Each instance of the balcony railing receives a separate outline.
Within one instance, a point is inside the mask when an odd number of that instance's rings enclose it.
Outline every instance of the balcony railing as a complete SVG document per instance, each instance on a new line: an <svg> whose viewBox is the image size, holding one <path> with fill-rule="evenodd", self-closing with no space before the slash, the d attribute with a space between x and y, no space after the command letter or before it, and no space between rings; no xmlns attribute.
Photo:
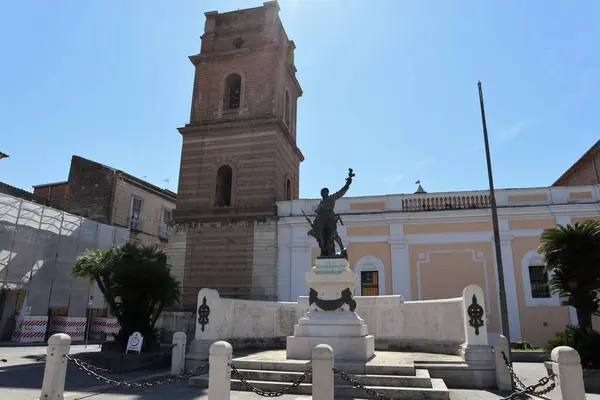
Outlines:
<svg viewBox="0 0 600 400"><path fill-rule="evenodd" d="M479 194L481 195L443 196L433 196L406 198L402 199L402 210L411 212L424 211L459 210L462 209L473 209L490 208L490 195Z"/></svg>
<svg viewBox="0 0 600 400"><path fill-rule="evenodd" d="M131 230L142 231L143 227L143 220L142 216L137 217L139 218L134 218L130 217L128 220L128 225Z"/></svg>

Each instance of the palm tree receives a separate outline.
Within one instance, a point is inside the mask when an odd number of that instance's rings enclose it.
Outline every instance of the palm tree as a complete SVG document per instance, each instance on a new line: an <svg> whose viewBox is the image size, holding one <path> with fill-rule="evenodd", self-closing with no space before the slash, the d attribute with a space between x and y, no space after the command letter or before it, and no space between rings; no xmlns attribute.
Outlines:
<svg viewBox="0 0 600 400"><path fill-rule="evenodd" d="M87 250L77 258L73 273L77 277L91 278L96 281L106 300L112 313L117 319L121 326L121 330L117 336L117 340L123 347L132 333L138 331L144 336L144 350L156 342L155 325L157 320L163 309L176 303L180 295L180 285L173 277L167 264L167 258L165 253L154 246L144 246L132 243L124 243L105 250Z"/></svg>
<svg viewBox="0 0 600 400"><path fill-rule="evenodd" d="M546 269L554 274L550 282L552 293L560 295L563 300L561 304L575 307L580 327L584 332L592 331L592 315L599 310L598 292L600 288L600 221L587 221L565 226L559 225L555 228L547 229L541 234L541 243L538 250L545 257Z"/></svg>

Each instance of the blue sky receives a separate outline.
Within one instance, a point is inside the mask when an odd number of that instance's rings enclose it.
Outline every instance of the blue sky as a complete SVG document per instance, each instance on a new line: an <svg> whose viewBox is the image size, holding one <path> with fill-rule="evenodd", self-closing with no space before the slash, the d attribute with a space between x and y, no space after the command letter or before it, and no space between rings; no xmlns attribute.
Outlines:
<svg viewBox="0 0 600 400"><path fill-rule="evenodd" d="M321 186L341 186L350 166L357 174L350 196L414 192L417 178L429 192L482 189L488 188L476 82L483 81L496 187L547 187L600 137L600 54L598 50L600 2L594 0L573 2L524 1L282 0L280 14L289 37L295 41L297 76L305 92L298 105L298 143L307 159L301 164L300 197L317 197ZM188 121L194 68L186 57L199 51L205 11L216 10L223 12L262 5L260 0L94 1L4 1L0 5L0 55L0 149L11 157L0 161L0 181L31 190L31 185L67 179L71 155L77 154L123 170L176 191L182 140L176 129Z"/></svg>

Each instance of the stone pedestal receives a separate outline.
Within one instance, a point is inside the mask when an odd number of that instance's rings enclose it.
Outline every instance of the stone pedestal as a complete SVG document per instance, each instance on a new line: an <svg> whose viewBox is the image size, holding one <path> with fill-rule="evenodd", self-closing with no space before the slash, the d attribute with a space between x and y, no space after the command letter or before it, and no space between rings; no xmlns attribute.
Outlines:
<svg viewBox="0 0 600 400"><path fill-rule="evenodd" d="M353 360L366 361L374 355L374 335L368 335L368 328L364 321L354 311L356 304L353 298L353 294L357 284L357 277L349 268L347 260L343 258L317 259L315 267L305 274L305 280L311 290L309 297L310 311L294 326L294 335L287 337L286 348L286 355L288 359L310 359L314 347L320 344L327 344L333 348L335 358L339 360Z"/></svg>

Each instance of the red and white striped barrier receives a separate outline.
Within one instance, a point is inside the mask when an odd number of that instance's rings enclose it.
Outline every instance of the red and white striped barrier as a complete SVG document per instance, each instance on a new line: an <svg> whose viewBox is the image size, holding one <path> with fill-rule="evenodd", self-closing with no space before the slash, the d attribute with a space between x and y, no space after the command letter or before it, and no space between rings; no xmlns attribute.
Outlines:
<svg viewBox="0 0 600 400"><path fill-rule="evenodd" d="M52 317L50 324L50 330L51 334L59 333L63 333L67 334L72 338L72 342L83 341L85 340L85 331L87 319L84 317Z"/></svg>
<svg viewBox="0 0 600 400"><path fill-rule="evenodd" d="M106 340L109 335L116 335L120 329L120 325L116 318L94 318L91 323L90 338L94 340Z"/></svg>
<svg viewBox="0 0 600 400"><path fill-rule="evenodd" d="M11 341L19 343L23 343L44 342L48 324L48 316L24 316L19 325L12 334Z"/></svg>

